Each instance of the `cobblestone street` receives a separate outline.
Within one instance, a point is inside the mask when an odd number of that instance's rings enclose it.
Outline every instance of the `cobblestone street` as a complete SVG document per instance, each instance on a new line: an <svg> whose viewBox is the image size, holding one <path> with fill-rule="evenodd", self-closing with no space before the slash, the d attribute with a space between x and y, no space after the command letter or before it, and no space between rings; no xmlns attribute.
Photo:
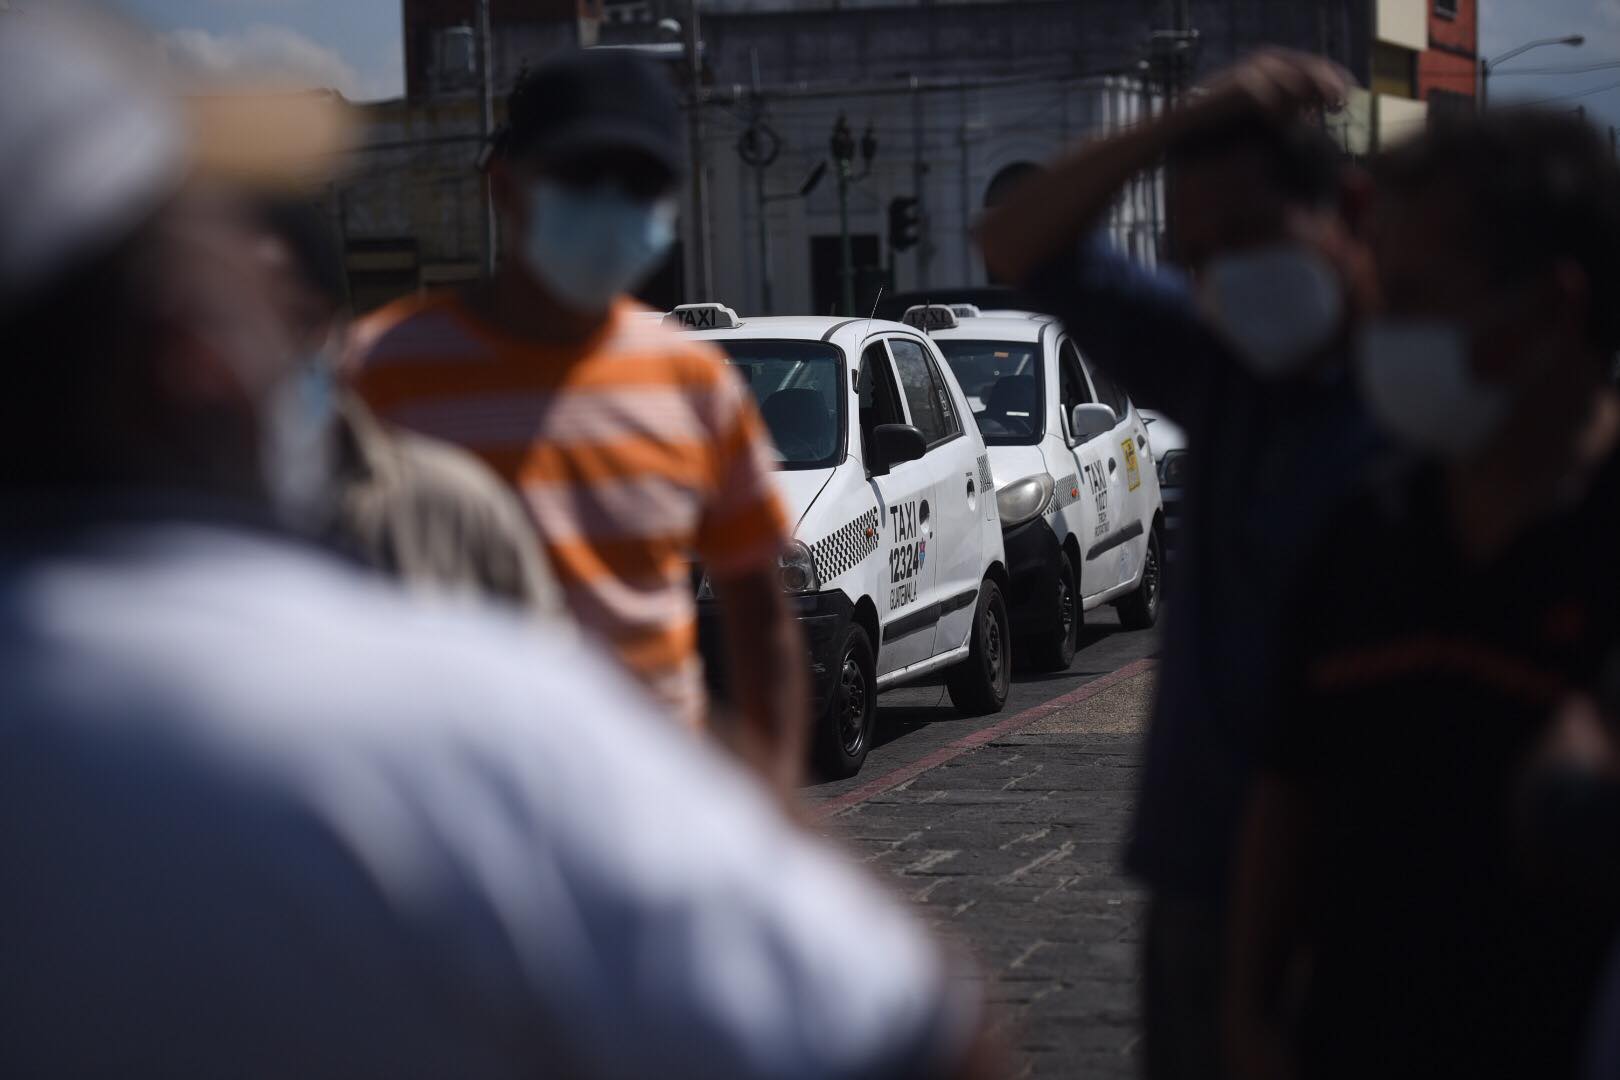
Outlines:
<svg viewBox="0 0 1620 1080"><path fill-rule="evenodd" d="M824 804L830 833L843 836L864 860L887 869L942 933L966 945L978 960L1000 1026L1019 1057L1015 1075L1030 1077L1127 1077L1137 1072L1139 986L1135 961L1145 912L1141 894L1118 868L1138 773L1138 758L1155 677L1150 666L1139 663L985 730L978 746L955 745L951 756L884 790Z"/></svg>

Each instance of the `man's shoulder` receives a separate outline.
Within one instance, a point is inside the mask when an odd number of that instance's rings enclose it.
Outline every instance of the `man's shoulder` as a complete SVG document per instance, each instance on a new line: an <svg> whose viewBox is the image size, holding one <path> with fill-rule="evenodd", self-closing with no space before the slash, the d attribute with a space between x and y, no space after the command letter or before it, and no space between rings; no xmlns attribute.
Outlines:
<svg viewBox="0 0 1620 1080"><path fill-rule="evenodd" d="M475 455L457 445L396 426L387 426L384 435L391 443L400 470L399 481L406 497L456 511L461 517L522 521L522 512L516 497L491 467Z"/></svg>
<svg viewBox="0 0 1620 1080"><path fill-rule="evenodd" d="M351 330L345 349L347 366L352 370L369 369L395 364L422 364L484 355L489 351L487 345L470 327L463 313L460 299L453 291L442 290L400 298L359 319Z"/></svg>

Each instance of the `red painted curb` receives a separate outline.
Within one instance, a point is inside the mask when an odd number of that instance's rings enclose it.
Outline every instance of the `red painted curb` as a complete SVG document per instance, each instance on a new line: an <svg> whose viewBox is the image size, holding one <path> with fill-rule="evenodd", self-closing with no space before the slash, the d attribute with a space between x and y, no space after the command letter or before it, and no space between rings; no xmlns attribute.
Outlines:
<svg viewBox="0 0 1620 1080"><path fill-rule="evenodd" d="M831 817L966 753L1019 730L1052 713L1083 701L1156 666L1156 659L1144 658L1132 662L1067 693L962 737L913 762L873 779L846 793L810 807L811 816L816 819Z"/></svg>

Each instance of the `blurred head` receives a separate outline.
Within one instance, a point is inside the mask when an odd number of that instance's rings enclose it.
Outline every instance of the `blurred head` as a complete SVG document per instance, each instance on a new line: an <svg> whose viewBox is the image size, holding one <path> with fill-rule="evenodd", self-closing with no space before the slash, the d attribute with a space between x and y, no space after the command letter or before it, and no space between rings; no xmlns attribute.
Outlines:
<svg viewBox="0 0 1620 1080"><path fill-rule="evenodd" d="M1382 317L1369 327L1360 349L1361 373L1369 404L1396 433L1420 448L1454 459L1469 458L1524 423L1571 424L1597 400L1620 336L1620 173L1606 144L1582 119L1532 110L1503 110L1450 121L1384 156L1375 166L1375 192L1368 229L1381 286Z"/></svg>
<svg viewBox="0 0 1620 1080"><path fill-rule="evenodd" d="M490 164L492 188L515 260L511 267L527 276L554 301L582 315L600 314L654 270L674 242L681 126L679 110L666 74L646 60L629 53L577 51L527 73L509 100L507 126L496 142Z"/></svg>
<svg viewBox="0 0 1620 1080"><path fill-rule="evenodd" d="M1255 373L1274 378L1310 370L1344 341L1349 316L1366 302L1366 262L1345 212L1345 166L1338 148L1321 129L1300 122L1284 126L1253 116L1194 132L1180 139L1170 158L1170 201L1175 230L1175 256L1197 279L1201 301L1211 320Z"/></svg>
<svg viewBox="0 0 1620 1080"><path fill-rule="evenodd" d="M151 72L129 66L141 49L105 26L43 9L24 18L0 19L0 183L0 333L12 370L0 406L0 482L10 488L155 488L261 502L270 497L263 467L267 404L293 368L298 345L275 299L275 280L260 255L269 233L243 196L246 161L202 136L209 122ZM252 148L260 163L284 163L301 154L308 128L292 123L286 144L260 130Z"/></svg>
<svg viewBox="0 0 1620 1080"><path fill-rule="evenodd" d="M349 294L341 240L328 214L312 200L286 197L259 201L256 212L265 234L255 251L270 283L271 298L296 353L289 375L275 390L265 406L264 471L274 500L292 524L314 531L323 527L336 505L340 450L340 368L350 316Z"/></svg>

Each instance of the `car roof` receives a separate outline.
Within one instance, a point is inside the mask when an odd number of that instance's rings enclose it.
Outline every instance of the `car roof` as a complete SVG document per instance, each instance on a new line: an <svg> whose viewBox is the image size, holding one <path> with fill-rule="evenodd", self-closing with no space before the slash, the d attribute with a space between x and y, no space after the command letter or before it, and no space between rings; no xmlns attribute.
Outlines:
<svg viewBox="0 0 1620 1080"><path fill-rule="evenodd" d="M922 336L920 331L900 323L881 319L855 318L827 316L765 316L742 318L737 328L688 331L675 331L702 340L720 341L733 340L773 340L822 341L853 349L872 333L899 332L914 336Z"/></svg>
<svg viewBox="0 0 1620 1080"><path fill-rule="evenodd" d="M977 340L1000 341L1015 343L1038 343L1049 324L1049 320L1036 320L1025 317L969 317L959 319L956 328L931 331L930 336L940 340Z"/></svg>

